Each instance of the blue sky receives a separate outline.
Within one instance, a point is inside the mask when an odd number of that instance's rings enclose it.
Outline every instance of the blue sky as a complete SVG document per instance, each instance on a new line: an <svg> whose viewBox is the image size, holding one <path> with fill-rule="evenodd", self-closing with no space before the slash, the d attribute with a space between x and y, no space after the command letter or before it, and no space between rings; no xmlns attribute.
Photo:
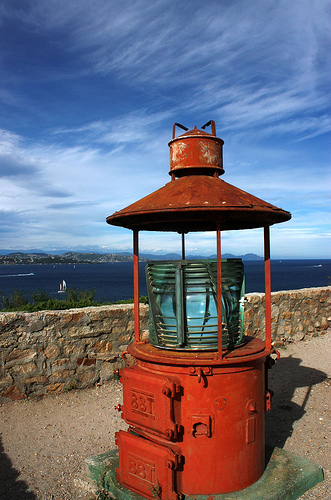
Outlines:
<svg viewBox="0 0 331 500"><path fill-rule="evenodd" d="M173 123L178 122L191 128L215 119L217 133L224 141L224 180L292 213L292 221L271 228L271 254L273 258L331 258L330 231L330 18L331 2L323 0L227 0L191 1L39 0L2 0L0 7L0 170L1 186L0 213L1 249L125 250L133 248L131 231L106 225L106 217L169 182L169 147ZM236 254L263 252L261 230L224 232L222 250ZM180 251L180 238L175 234L142 232L140 240L141 251ZM187 252L208 254L215 252L215 236L209 232L187 236Z"/></svg>

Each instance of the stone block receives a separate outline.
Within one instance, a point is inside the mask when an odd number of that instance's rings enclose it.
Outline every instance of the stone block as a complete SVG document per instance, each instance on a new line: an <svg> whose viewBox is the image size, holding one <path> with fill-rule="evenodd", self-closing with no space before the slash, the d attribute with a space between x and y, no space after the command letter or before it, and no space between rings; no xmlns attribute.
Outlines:
<svg viewBox="0 0 331 500"><path fill-rule="evenodd" d="M51 365L52 369L53 369L59 366L59 367L68 366L70 363L70 359L68 358L62 358L55 360Z"/></svg>
<svg viewBox="0 0 331 500"><path fill-rule="evenodd" d="M97 337L100 333L92 329L90 325L84 325L86 326L72 327L68 330L68 335L72 338L78 338Z"/></svg>
<svg viewBox="0 0 331 500"><path fill-rule="evenodd" d="M114 370L115 372L114 364L109 362L104 362L100 370L100 382L103 383L114 378Z"/></svg>
<svg viewBox="0 0 331 500"><path fill-rule="evenodd" d="M0 379L0 392L6 389L13 384L13 379L9 373L8 374Z"/></svg>
<svg viewBox="0 0 331 500"><path fill-rule="evenodd" d="M16 386L13 385L9 387L1 394L2 397L10 399L14 401L19 400L26 399L26 395L19 390Z"/></svg>
<svg viewBox="0 0 331 500"><path fill-rule="evenodd" d="M63 389L65 385L65 383L54 382L46 386L46 389L48 393L58 393L62 392Z"/></svg>
<svg viewBox="0 0 331 500"><path fill-rule="evenodd" d="M128 331L133 332L134 330L134 320L129 320L131 321L128 321L127 327ZM143 320L143 318L140 319Z"/></svg>
<svg viewBox="0 0 331 500"><path fill-rule="evenodd" d="M276 340L272 342L272 346L276 349L283 346L284 345L284 341L282 340Z"/></svg>
<svg viewBox="0 0 331 500"><path fill-rule="evenodd" d="M83 354L85 351L85 344L73 344L75 345L69 344L67 344L63 346L63 353L66 355L76 355Z"/></svg>
<svg viewBox="0 0 331 500"><path fill-rule="evenodd" d="M35 363L33 362L28 362L30 363L20 364L19 364L11 366L11 371L17 374L27 374L35 372L37 369L37 367Z"/></svg>
<svg viewBox="0 0 331 500"><path fill-rule="evenodd" d="M291 336L292 332L292 325L290 324L286 324L284 325L285 335L290 336Z"/></svg>
<svg viewBox="0 0 331 500"><path fill-rule="evenodd" d="M47 359L52 359L57 358L60 354L60 349L57 345L51 344L53 345L49 345L45 348L44 353Z"/></svg>
<svg viewBox="0 0 331 500"><path fill-rule="evenodd" d="M257 318L256 319L254 323L255 327L255 328L260 329L263 323L262 319L259 317Z"/></svg>
<svg viewBox="0 0 331 500"><path fill-rule="evenodd" d="M261 338L262 336L262 331L259 329L254 329L253 333L253 337L254 336L257 338Z"/></svg>
<svg viewBox="0 0 331 500"><path fill-rule="evenodd" d="M27 349L15 348L5 356L5 363L8 364L13 361L16 363L18 362L21 363L27 363L31 361L36 358L37 354L35 350L36 349Z"/></svg>
<svg viewBox="0 0 331 500"><path fill-rule="evenodd" d="M284 325L279 325L277 329L277 334L279 337L283 337L285 334L285 330Z"/></svg>
<svg viewBox="0 0 331 500"><path fill-rule="evenodd" d="M51 380L54 381L54 379L58 379L64 380L68 378L73 377L75 373L75 370L70 370L67 369L63 370L53 371L51 375Z"/></svg>
<svg viewBox="0 0 331 500"><path fill-rule="evenodd" d="M84 357L86 358L77 358L76 362L78 366L91 366L96 364L96 359L94 358L88 358Z"/></svg>
<svg viewBox="0 0 331 500"><path fill-rule="evenodd" d="M116 326L113 326L111 331L112 335L119 335L123 334L124 330L125 332L126 330L124 325L120 325Z"/></svg>
<svg viewBox="0 0 331 500"><path fill-rule="evenodd" d="M48 377L44 376L33 376L35 377L25 378L23 380L25 384L27 384L31 385L32 384L47 384L49 380Z"/></svg>
<svg viewBox="0 0 331 500"><path fill-rule="evenodd" d="M245 320L249 321L253 319L255 314L253 308L249 308L251 309L245 310Z"/></svg>
<svg viewBox="0 0 331 500"><path fill-rule="evenodd" d="M113 351L113 347L112 342L111 342L107 340L100 340L102 341L97 341L91 344L90 348L99 353L108 353Z"/></svg>
<svg viewBox="0 0 331 500"><path fill-rule="evenodd" d="M305 320L304 319L303 325L304 323L304 329L308 332L313 332L314 330L314 328L312 324L310 319L309 318Z"/></svg>
<svg viewBox="0 0 331 500"><path fill-rule="evenodd" d="M16 312L12 312L8 313L0 313L0 334L8 332L16 331L19 324L19 322L21 314Z"/></svg>
<svg viewBox="0 0 331 500"><path fill-rule="evenodd" d="M41 316L38 317L38 313L32 313L36 315L31 317L26 318L25 324L26 322L26 324L24 328L27 333L33 332L38 332L44 329L45 324Z"/></svg>
<svg viewBox="0 0 331 500"><path fill-rule="evenodd" d="M329 326L329 322L328 322L327 318L323 317L321 318L321 322L320 326L321 330L327 330Z"/></svg>
<svg viewBox="0 0 331 500"><path fill-rule="evenodd" d="M12 332L8 332L4 333L0 332L0 350L13 348L18 345L17 344L18 336L15 331L10 331Z"/></svg>
<svg viewBox="0 0 331 500"><path fill-rule="evenodd" d="M123 331L122 330L122 334L118 336L117 341L120 345L127 344L131 341L131 336L129 334L123 333Z"/></svg>
<svg viewBox="0 0 331 500"><path fill-rule="evenodd" d="M117 356L112 354L107 353L101 354L97 353L96 355L95 353L95 359L98 361L105 361L112 362L116 360L117 358Z"/></svg>
<svg viewBox="0 0 331 500"><path fill-rule="evenodd" d="M94 371L88 371L77 374L77 378L81 387L85 387L93 384L99 380L99 374L97 373L93 370Z"/></svg>

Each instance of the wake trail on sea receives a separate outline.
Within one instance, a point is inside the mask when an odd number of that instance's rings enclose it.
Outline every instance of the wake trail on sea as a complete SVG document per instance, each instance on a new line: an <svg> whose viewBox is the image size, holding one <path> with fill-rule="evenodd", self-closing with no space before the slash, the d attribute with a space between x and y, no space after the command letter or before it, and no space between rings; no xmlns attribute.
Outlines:
<svg viewBox="0 0 331 500"><path fill-rule="evenodd" d="M14 274L4 275L0 275L0 278L9 277L21 277L30 276L34 276L34 273L23 273L19 274Z"/></svg>

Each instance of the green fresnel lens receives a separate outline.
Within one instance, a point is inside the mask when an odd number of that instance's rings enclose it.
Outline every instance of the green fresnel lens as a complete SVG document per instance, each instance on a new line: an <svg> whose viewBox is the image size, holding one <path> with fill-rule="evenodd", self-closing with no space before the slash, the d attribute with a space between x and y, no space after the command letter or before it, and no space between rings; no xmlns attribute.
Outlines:
<svg viewBox="0 0 331 500"><path fill-rule="evenodd" d="M172 349L172 348L188 350L213 350L218 348L218 313L217 278L217 260L193 260L148 262L146 268L146 276L150 307L149 320L150 342L157 347ZM233 348L243 343L243 323L244 271L242 259L222 259L222 342L223 348Z"/></svg>

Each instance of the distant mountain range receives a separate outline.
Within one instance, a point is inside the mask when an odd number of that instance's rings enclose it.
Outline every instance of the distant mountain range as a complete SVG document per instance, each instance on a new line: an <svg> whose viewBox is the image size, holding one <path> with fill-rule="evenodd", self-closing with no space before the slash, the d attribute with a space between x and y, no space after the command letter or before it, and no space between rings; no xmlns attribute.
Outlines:
<svg viewBox="0 0 331 500"><path fill-rule="evenodd" d="M141 253L141 257L147 260L181 260L181 255L176 253L170 253L163 255L149 254ZM240 258L243 260L263 260L263 257L257 255L252 253L248 253L244 255L237 256L230 253L224 253L221 257L225 259L236 258ZM209 259L215 259L217 258L216 254L210 255L209 256L203 255L196 255L198 254L190 255L186 255L186 260Z"/></svg>
<svg viewBox="0 0 331 500"><path fill-rule="evenodd" d="M52 254L39 251L17 252L0 250L0 265L21 264L35 264L39 265L46 264L83 264L133 261L133 256L129 252L117 253L100 253L88 252L84 253L76 252L67 252L60 254ZM160 255L142 253L139 259L143 261L150 260L181 260L181 254L171 253ZM227 253L224 253L221 258L241 258L244 260L263 260L263 258L257 255L251 253L239 256ZM207 256L197 255L187 255L185 259L215 259L216 255Z"/></svg>

